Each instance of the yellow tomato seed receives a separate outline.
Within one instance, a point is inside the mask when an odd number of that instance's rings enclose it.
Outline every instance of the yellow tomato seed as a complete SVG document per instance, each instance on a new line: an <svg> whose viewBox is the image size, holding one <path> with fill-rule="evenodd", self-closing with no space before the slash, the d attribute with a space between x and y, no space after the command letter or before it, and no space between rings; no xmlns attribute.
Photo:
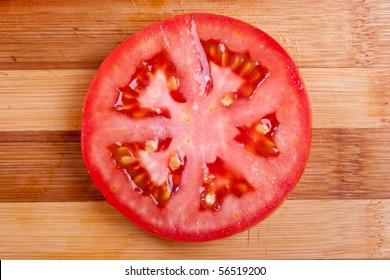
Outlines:
<svg viewBox="0 0 390 280"><path fill-rule="evenodd" d="M167 85L169 90L172 91L176 91L178 89L178 85L176 77L172 76L168 81Z"/></svg>
<svg viewBox="0 0 390 280"><path fill-rule="evenodd" d="M145 150L151 152L152 152L156 151L158 146L158 142L155 140L148 140L145 144Z"/></svg>
<svg viewBox="0 0 390 280"><path fill-rule="evenodd" d="M130 164L135 161L135 158L134 158L130 156L124 156L120 159L120 163L124 165L126 165Z"/></svg>
<svg viewBox="0 0 390 280"><path fill-rule="evenodd" d="M256 125L255 129L257 133L265 134L269 132L270 130L266 125L262 124L257 124L259 125Z"/></svg>
<svg viewBox="0 0 390 280"><path fill-rule="evenodd" d="M170 167L173 171L176 170L181 167L182 163L179 158L177 154L176 154L170 158L169 167L170 165Z"/></svg>
<svg viewBox="0 0 390 280"><path fill-rule="evenodd" d="M120 146L119 148L118 146L117 152L120 154L125 154L129 153L130 149L128 147Z"/></svg>
<svg viewBox="0 0 390 280"><path fill-rule="evenodd" d="M235 186L238 191L242 193L247 192L248 190L248 186L246 184L242 183L237 183L239 184L235 184L237 185Z"/></svg>
<svg viewBox="0 0 390 280"><path fill-rule="evenodd" d="M229 93L225 95L221 100L221 102L224 107L228 107L232 105L234 101L234 97L232 93Z"/></svg>
<svg viewBox="0 0 390 280"><path fill-rule="evenodd" d="M210 206L214 205L214 204L216 200L216 195L213 193L208 193L205 197L205 201L208 206Z"/></svg>

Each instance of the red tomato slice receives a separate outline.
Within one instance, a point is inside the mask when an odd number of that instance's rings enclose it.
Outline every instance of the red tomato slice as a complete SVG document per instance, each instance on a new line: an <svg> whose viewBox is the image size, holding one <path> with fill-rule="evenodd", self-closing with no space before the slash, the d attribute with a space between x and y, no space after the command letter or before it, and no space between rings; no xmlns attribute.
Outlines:
<svg viewBox="0 0 390 280"><path fill-rule="evenodd" d="M92 82L84 105L82 131L82 150L86 166L93 180L110 204L138 226L153 234L164 238L187 241L203 241L225 237L244 230L264 219L283 202L297 183L307 162L311 139L311 121L308 97L298 71L291 58L275 40L257 28L235 19L211 14L190 14L152 24L127 39L105 59Z"/></svg>

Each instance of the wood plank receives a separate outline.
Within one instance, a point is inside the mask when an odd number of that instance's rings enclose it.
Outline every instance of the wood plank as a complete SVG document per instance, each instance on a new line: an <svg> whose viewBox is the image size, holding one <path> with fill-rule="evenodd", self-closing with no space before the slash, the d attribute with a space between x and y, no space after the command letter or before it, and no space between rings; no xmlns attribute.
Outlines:
<svg viewBox="0 0 390 280"><path fill-rule="evenodd" d="M0 72L0 131L31 130L79 130L81 126L81 114L84 99L95 70L5 70ZM311 101L313 117L313 128L327 128L331 127L344 128L371 128L375 127L390 128L390 68L359 68L345 69L331 68L324 69L310 68L302 68L301 72L306 84Z"/></svg>
<svg viewBox="0 0 390 280"><path fill-rule="evenodd" d="M67 132L39 131L37 132L0 132L0 202L41 201L75 201L98 200L103 199L92 182L84 166L79 143L80 135L79 131ZM390 190L389 186L390 178L390 131L379 129L314 129L311 155L305 172L300 182L291 195L289 199L346 199L355 198L378 199L390 199Z"/></svg>
<svg viewBox="0 0 390 280"><path fill-rule="evenodd" d="M327 0L314 1L309 0L288 2L280 0L254 1L214 1L200 0L195 2L174 0L162 1L101 1L90 3L84 2L81 6L79 1L2 1L0 12L0 69L96 69L105 56L118 44L126 38L143 27L157 21L180 14L194 12L211 12L227 15L243 20L264 30L280 42L291 53L300 67L387 67L390 62L390 53L388 49L390 42L390 24L389 20L390 3L385 0L359 1L339 1L332 5Z"/></svg>
<svg viewBox="0 0 390 280"><path fill-rule="evenodd" d="M309 68L311 69L301 69L302 75L307 87L311 101L314 128L376 128L381 127L386 129L390 128L390 69L339 69L335 68L319 69Z"/></svg>
<svg viewBox="0 0 390 280"><path fill-rule="evenodd" d="M183 243L164 240L150 235L134 226L105 202L37 203L0 203L0 259L7 259L177 259L352 259L390 259L390 200L296 200L286 202L273 214L268 219L249 230L229 238L205 243Z"/></svg>
<svg viewBox="0 0 390 280"><path fill-rule="evenodd" d="M317 129L313 130L313 138L312 147L308 164L299 184L293 192L291 198L296 198L300 199L305 198L340 198L389 198L390 166L390 130L374 129Z"/></svg>
<svg viewBox="0 0 390 280"><path fill-rule="evenodd" d="M25 70L23 71L0 71L0 130L79 130L81 126L81 115L84 99L90 83L95 71L87 70L37 70Z"/></svg>
<svg viewBox="0 0 390 280"><path fill-rule="evenodd" d="M0 132L0 201L75 201L100 200L104 199L91 180L85 168L81 154L80 139L80 131L68 132L41 131L39 132Z"/></svg>

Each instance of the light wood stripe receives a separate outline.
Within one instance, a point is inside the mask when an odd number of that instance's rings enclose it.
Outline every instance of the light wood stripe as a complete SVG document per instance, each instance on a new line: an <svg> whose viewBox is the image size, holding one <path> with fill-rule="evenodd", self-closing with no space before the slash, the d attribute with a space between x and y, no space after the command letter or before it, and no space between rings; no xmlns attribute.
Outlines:
<svg viewBox="0 0 390 280"><path fill-rule="evenodd" d="M31 130L79 130L81 126L81 117L83 104L86 93L95 71L91 70L5 70L0 72L0 131ZM301 70L311 100L314 128L326 128L330 127L343 128L372 128L377 127L390 128L390 68L374 69L370 68L354 69L321 69L311 68Z"/></svg>
<svg viewBox="0 0 390 280"><path fill-rule="evenodd" d="M0 71L0 130L76 130L81 128L81 115L84 99L93 75L95 71L87 70L16 70L14 71Z"/></svg>
<svg viewBox="0 0 390 280"><path fill-rule="evenodd" d="M0 203L0 259L54 258L59 259L104 259L108 258L123 259L289 259L390 259L390 220L388 214L390 210L390 200L288 200L265 221L247 231L226 239L204 243L183 243L164 240L152 236L134 226L105 202L33 203Z"/></svg>

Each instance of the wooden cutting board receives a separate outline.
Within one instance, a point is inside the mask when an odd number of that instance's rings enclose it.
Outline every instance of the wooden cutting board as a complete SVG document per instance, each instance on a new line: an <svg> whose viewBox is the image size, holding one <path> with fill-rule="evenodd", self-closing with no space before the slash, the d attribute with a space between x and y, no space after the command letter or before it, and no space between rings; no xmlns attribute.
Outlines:
<svg viewBox="0 0 390 280"><path fill-rule="evenodd" d="M385 0L369 1L277 1L273 0L259 1L66 1L0 1L0 259L256 259L390 259L390 2ZM88 86L101 61L116 45L141 28L156 21L188 12L213 12L241 19L266 31L283 45L297 62L309 92L313 114L313 136L312 151L304 176L287 201L267 220L247 231L227 239L199 244L168 241L151 236L134 226L107 204L91 181L84 167L80 151L81 110Z"/></svg>

